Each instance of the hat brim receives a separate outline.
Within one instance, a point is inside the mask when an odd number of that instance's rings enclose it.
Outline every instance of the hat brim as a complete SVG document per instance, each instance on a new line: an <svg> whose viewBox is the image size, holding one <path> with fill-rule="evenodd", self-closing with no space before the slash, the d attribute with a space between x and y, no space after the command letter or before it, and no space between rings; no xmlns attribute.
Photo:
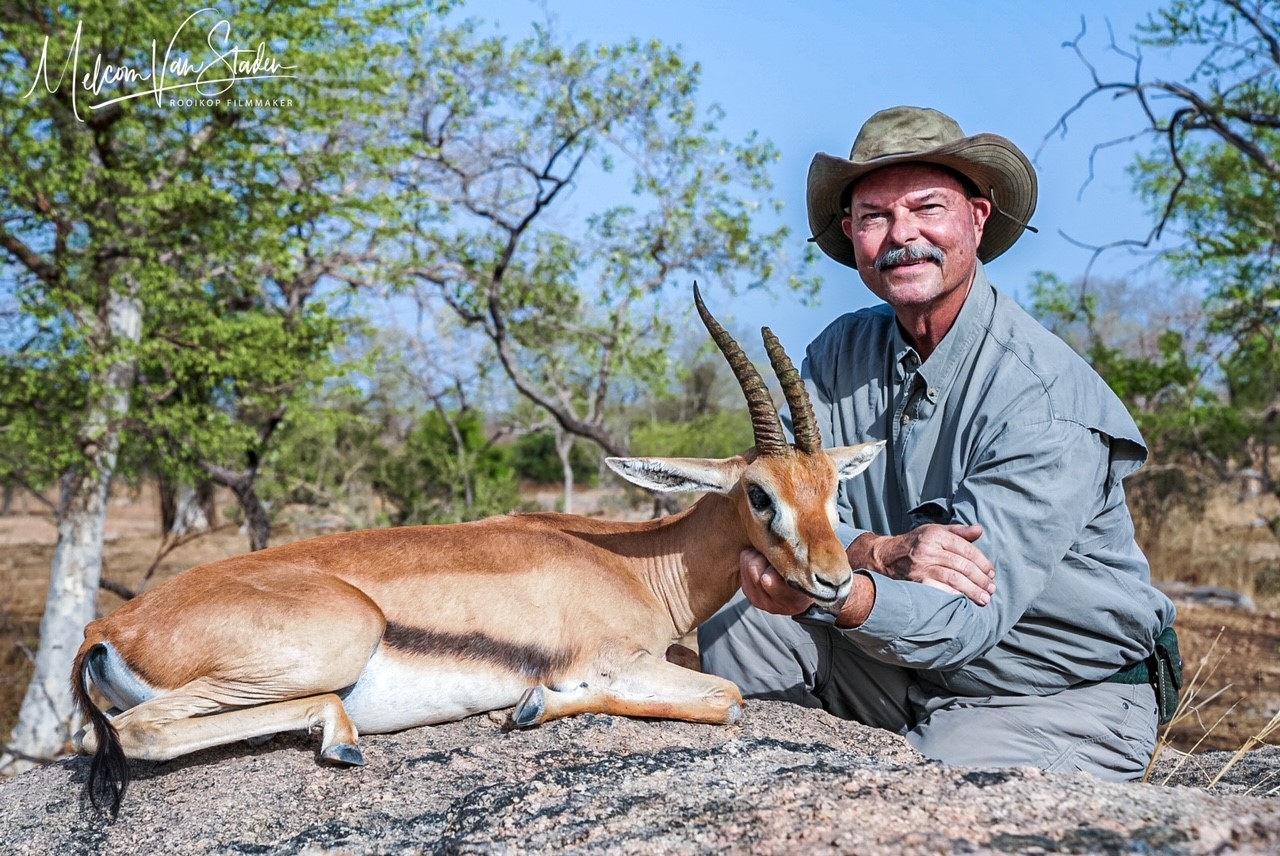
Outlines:
<svg viewBox="0 0 1280 856"><path fill-rule="evenodd" d="M845 214L841 196L852 183L873 171L898 164L918 162L935 164L955 170L972 180L982 194L994 202L994 210L986 223L977 254L981 261L987 262L999 256L1015 243L1022 234L1036 207L1038 187L1036 174L1029 160L1010 140L995 134L978 134L926 151L891 155L860 162L823 153L816 154L809 169L807 187L808 218L813 239L830 258L850 267L857 267L852 245L839 226Z"/></svg>

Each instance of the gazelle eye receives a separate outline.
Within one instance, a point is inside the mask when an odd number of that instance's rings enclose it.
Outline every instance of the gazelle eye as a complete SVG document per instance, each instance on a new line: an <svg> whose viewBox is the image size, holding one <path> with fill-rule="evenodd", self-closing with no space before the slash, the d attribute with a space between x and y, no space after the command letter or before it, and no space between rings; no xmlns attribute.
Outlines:
<svg viewBox="0 0 1280 856"><path fill-rule="evenodd" d="M771 509L773 505L773 501L767 492L757 485L752 484L747 487L747 493L748 499L753 509L758 512L763 512Z"/></svg>

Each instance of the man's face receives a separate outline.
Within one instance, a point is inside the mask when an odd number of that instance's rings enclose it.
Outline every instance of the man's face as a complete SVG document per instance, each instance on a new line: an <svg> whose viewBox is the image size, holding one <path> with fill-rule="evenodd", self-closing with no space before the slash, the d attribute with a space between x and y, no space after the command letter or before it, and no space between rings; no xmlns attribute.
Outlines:
<svg viewBox="0 0 1280 856"><path fill-rule="evenodd" d="M986 198L967 196L960 180L948 170L926 164L905 164L880 169L862 178L855 186L850 201L850 212L842 221L843 232L853 243L859 273L870 290L896 310L928 312L963 301L975 270L978 246L992 205Z"/></svg>

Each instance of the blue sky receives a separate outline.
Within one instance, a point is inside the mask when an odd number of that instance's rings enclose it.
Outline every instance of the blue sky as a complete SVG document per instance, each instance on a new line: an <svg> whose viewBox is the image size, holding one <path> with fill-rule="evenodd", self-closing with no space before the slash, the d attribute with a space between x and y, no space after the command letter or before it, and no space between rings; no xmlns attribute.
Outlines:
<svg viewBox="0 0 1280 856"><path fill-rule="evenodd" d="M903 103L935 107L955 117L967 133L994 132L1010 138L1035 160L1040 179L1039 205L1033 221L1040 234L1027 234L988 269L994 283L1021 298L1036 270L1049 270L1069 280L1082 276L1091 254L1070 244L1059 232L1093 243L1145 237L1151 225L1124 172L1136 149L1116 146L1097 157L1095 179L1079 194L1089 174L1089 155L1093 145L1141 129L1136 104L1098 99L1076 115L1065 138L1054 137L1034 156L1059 118L1090 86L1088 70L1063 43L1076 36L1085 17L1087 56L1111 79L1132 78L1132 64L1108 51L1108 21L1122 47L1156 2L1070 2L957 2L870 3L857 0L783 3L760 0L655 0L619 2L600 0L471 0L464 13L496 22L507 35L524 35L530 22L554 16L560 34L573 41L612 42L634 36L682 46L685 57L702 64L702 102L718 104L728 113L722 127L732 139L756 130L779 146L783 157L774 170L775 192L787 205L783 218L792 230L797 249L808 233L804 205L805 175L816 150L846 156L860 124L876 110ZM740 324L769 323L795 354L832 318L873 301L854 272L823 257L817 268L825 283L819 303L813 307L753 294L734 307ZM1113 251L1094 268L1093 276L1153 277L1134 256ZM1145 72L1170 75L1172 58L1150 50L1143 55Z"/></svg>

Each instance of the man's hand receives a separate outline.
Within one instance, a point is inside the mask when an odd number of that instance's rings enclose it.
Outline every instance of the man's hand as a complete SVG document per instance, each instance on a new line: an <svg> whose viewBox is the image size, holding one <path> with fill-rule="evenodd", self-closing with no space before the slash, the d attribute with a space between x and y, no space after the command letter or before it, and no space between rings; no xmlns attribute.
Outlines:
<svg viewBox="0 0 1280 856"><path fill-rule="evenodd" d="M986 605L995 591L995 566L973 543L984 533L981 525L947 524L926 524L900 536L881 536L868 533L858 537L848 549L851 564L856 568L866 568L893 578L915 581L952 593L963 595L979 605Z"/></svg>
<svg viewBox="0 0 1280 856"><path fill-rule="evenodd" d="M805 611L815 603L813 599L791 587L762 554L748 547L740 555L740 580L745 595L753 605L764 611L783 616L794 616ZM866 619L874 605L875 595L874 583L868 575L854 574L852 589L840 612L836 626L845 629L860 626Z"/></svg>
<svg viewBox="0 0 1280 856"><path fill-rule="evenodd" d="M756 607L773 614L791 616L803 612L814 603L813 599L789 586L783 578L769 563L764 555L748 547L740 553L740 575L743 592L749 601Z"/></svg>

